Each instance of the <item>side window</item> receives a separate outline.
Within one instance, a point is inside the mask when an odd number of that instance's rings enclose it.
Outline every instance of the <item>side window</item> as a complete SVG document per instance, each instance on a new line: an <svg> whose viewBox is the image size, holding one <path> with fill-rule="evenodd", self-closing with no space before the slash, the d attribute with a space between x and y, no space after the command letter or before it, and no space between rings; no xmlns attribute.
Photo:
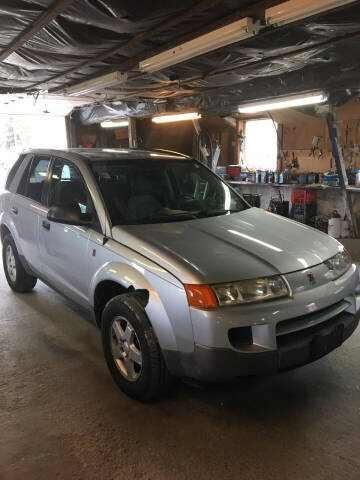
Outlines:
<svg viewBox="0 0 360 480"><path fill-rule="evenodd" d="M25 156L26 155L20 155L20 156L16 162L14 164L9 171L7 176L5 185L5 189L8 190L10 189L10 186L22 162Z"/></svg>
<svg viewBox="0 0 360 480"><path fill-rule="evenodd" d="M50 156L35 156L24 173L23 177L21 181L18 189L18 193L26 196L38 202L41 202L43 190L47 175L50 162Z"/></svg>
<svg viewBox="0 0 360 480"><path fill-rule="evenodd" d="M78 209L79 213L85 215L90 215L93 219L94 228L99 225L95 208L89 191L78 169L72 164L62 160L56 159L53 166L50 179L48 202L48 207L57 206L71 206Z"/></svg>

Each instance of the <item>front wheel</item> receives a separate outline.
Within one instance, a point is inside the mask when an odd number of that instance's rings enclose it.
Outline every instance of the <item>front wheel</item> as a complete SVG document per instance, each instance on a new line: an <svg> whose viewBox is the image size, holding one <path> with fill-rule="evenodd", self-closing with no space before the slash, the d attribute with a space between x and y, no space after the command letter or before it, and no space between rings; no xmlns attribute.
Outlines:
<svg viewBox="0 0 360 480"><path fill-rule="evenodd" d="M3 238L3 263L5 275L9 285L15 292L22 293L29 292L36 286L37 278L27 273L21 263L15 243L11 235L9 234Z"/></svg>
<svg viewBox="0 0 360 480"><path fill-rule="evenodd" d="M170 386L172 378L167 369L158 343L147 316L142 306L132 294L123 294L115 297L107 303L102 316L102 341L105 358L112 377L121 390L132 398L143 401L149 401L153 400L166 390Z"/></svg>

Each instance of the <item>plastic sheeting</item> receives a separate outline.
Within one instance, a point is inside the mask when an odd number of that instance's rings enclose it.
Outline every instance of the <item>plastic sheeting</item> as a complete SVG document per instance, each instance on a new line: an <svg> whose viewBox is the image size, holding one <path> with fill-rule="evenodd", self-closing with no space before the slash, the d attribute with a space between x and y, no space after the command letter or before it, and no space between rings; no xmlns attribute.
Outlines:
<svg viewBox="0 0 360 480"><path fill-rule="evenodd" d="M121 61L128 59L146 50L160 47L176 36L189 32L230 13L247 1L226 0L186 21L129 48L121 55L117 55L107 60L82 69L60 81L46 82L50 77L60 73L129 40L139 33L144 32L196 4L197 0L169 0L165 2L161 0L139 0L135 2L128 0L77 0L44 28L37 33L0 65L0 88L27 88L33 83L44 81L43 88L50 89L94 73ZM49 0L5 0L0 7L0 48L4 48L29 25L53 2Z"/></svg>
<svg viewBox="0 0 360 480"><path fill-rule="evenodd" d="M316 48L307 52L256 66L256 61L279 55L286 55L299 48L308 47L348 34L360 32L360 1L340 11L322 15L313 20L279 29L198 57L153 74L141 75L135 70L129 72L129 81L107 92L109 96L118 99L99 105L87 106L73 113L76 121L87 124L125 115L144 117L163 111L197 108L204 113L230 114L235 112L240 102L315 88L332 88L337 85L345 88L350 85L359 89L360 41L358 37L330 46ZM0 92L21 91L35 83L42 82L42 88L55 89L69 83L81 81L88 75L102 74L123 61L130 60L135 56L159 48L165 48L169 42L229 14L249 1L226 0L173 27L159 33L106 60L81 69L72 74L54 81L48 79L134 37L195 4L195 0L142 1L92 0L78 0L0 64ZM52 0L2 0L0 8L0 48L3 48L29 25L51 4Z"/></svg>

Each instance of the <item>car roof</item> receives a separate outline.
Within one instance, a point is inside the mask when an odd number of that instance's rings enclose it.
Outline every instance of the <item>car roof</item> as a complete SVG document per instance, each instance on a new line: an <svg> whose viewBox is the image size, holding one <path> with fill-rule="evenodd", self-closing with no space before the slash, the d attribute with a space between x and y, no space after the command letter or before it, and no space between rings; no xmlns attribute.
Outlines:
<svg viewBox="0 0 360 480"><path fill-rule="evenodd" d="M122 158L123 159L146 159L153 160L162 158L167 159L189 159L189 156L184 154L163 149L148 149L130 148L126 149L122 148L106 148L102 149L94 148L70 148L66 149L32 149L22 152L26 154L32 153L37 154L59 155L64 154L73 154L85 158L89 161L109 160Z"/></svg>

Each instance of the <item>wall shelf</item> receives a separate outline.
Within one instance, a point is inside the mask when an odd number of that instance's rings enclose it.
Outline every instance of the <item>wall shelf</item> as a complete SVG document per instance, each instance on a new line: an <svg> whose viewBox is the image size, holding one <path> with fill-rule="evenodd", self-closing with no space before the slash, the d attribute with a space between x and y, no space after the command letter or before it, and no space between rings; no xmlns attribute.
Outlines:
<svg viewBox="0 0 360 480"><path fill-rule="evenodd" d="M266 187L279 188L301 188L312 189L326 192L327 191L340 191L343 189L339 186L335 187L329 186L325 187L317 186L313 186L306 184L290 184L268 183L255 183L247 182L236 180L227 180L228 183L235 186L237 185L250 186ZM345 190L356 193L360 193L360 187L352 186L348 186Z"/></svg>

